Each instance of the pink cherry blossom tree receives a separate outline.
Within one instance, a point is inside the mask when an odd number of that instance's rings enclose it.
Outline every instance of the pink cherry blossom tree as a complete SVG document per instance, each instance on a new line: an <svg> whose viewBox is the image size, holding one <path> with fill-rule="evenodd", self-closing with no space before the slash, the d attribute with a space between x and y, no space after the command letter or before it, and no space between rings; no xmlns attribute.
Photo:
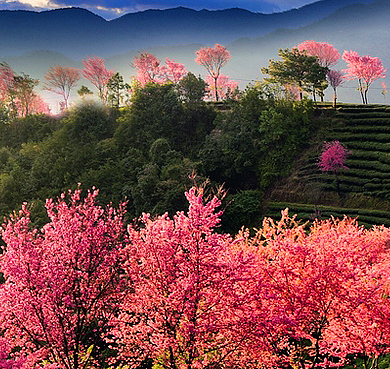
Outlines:
<svg viewBox="0 0 390 369"><path fill-rule="evenodd" d="M135 79L143 88L148 82L156 83L160 83L160 70L161 60L154 55L147 52L143 52L135 56L132 65L137 71Z"/></svg>
<svg viewBox="0 0 390 369"><path fill-rule="evenodd" d="M229 94L233 94L236 89L238 88L238 84L237 82L233 80L229 80L229 76L226 76L222 74L220 74L217 79L217 85L218 91L215 90L215 82L214 78L209 75L207 75L205 81L208 85L207 91L209 96L217 100L217 94L219 99L225 99Z"/></svg>
<svg viewBox="0 0 390 369"><path fill-rule="evenodd" d="M165 83L169 81L175 84L177 84L187 73L187 71L184 65L168 58L166 58L165 66L161 66L160 71L161 76Z"/></svg>
<svg viewBox="0 0 390 369"><path fill-rule="evenodd" d="M383 67L381 59L377 57L372 57L368 55L363 56L359 56L356 51L344 51L342 58L347 62L348 68L344 70L346 74L345 78L349 80L357 79L359 84L359 90L361 94L363 104L368 104L368 91L373 82L377 80L386 76L387 69Z"/></svg>
<svg viewBox="0 0 390 369"><path fill-rule="evenodd" d="M68 107L68 103L71 90L75 87L80 78L80 74L77 68L58 66L60 65L51 67L45 75L46 83L45 81L44 89L53 92L62 96L63 98L64 108L67 109Z"/></svg>
<svg viewBox="0 0 390 369"><path fill-rule="evenodd" d="M335 176L336 182L337 191L339 192L339 185L338 174L341 169L349 169L345 165L346 158L351 153L338 141L331 142L325 142L323 150L321 154L319 163L318 165L323 172L333 172Z"/></svg>
<svg viewBox="0 0 390 369"><path fill-rule="evenodd" d="M176 84L188 73L184 65L168 58L166 58L166 65L162 65L160 60L155 55L145 52L135 56L133 63L133 67L137 69L137 73L135 79L143 88L148 82L162 84L170 82Z"/></svg>
<svg viewBox="0 0 390 369"><path fill-rule="evenodd" d="M330 85L333 89L334 90L333 103L333 107L336 108L337 100L337 87L339 87L344 82L343 73L343 72L335 70L329 70L327 74L327 80Z"/></svg>
<svg viewBox="0 0 390 369"><path fill-rule="evenodd" d="M145 214L142 218L142 226L131 226L127 229L129 233L128 262L123 266L135 292L128 295L119 315L112 323L115 328L111 332L116 338L115 342L119 350L120 358L136 367L141 359L147 357L154 359L156 364L169 369L184 369L213 367L225 364L243 364L247 356L244 349L248 336L242 325L245 315L242 307L251 306L248 302L248 287L254 280L250 272L254 263L255 250L246 249L245 243L240 244L239 240L234 241L230 235L215 232L221 212L216 210L222 202L215 197L204 203L202 188L193 188L185 194L190 204L187 214L179 211L171 220L167 213L154 219ZM263 349L263 345L258 345L256 353ZM257 333L264 332L259 325Z"/></svg>
<svg viewBox="0 0 390 369"><path fill-rule="evenodd" d="M381 265L387 258L387 245L390 235L390 229L384 227L368 229L359 226L355 220L346 218L342 220L332 219L315 222L310 229L305 229L305 224L299 224L294 217L290 218L287 209L282 212L282 219L277 222L267 218L263 221L263 227L255 237L260 255L259 269L264 270L263 283L267 285L269 295L273 296L279 323L284 329L278 331L278 344L275 348L284 364L303 369L321 367L340 367L346 362L348 355L362 353L373 355L386 352L389 348L389 333L377 336L378 349L375 349L375 333L380 332L373 322L381 320L385 310L379 313L379 308L371 310L373 306L382 306L384 288L387 284L387 272L379 271ZM264 293L259 293L259 302L264 301ZM275 312L270 305L269 314Z"/></svg>
<svg viewBox="0 0 390 369"><path fill-rule="evenodd" d="M330 171L336 173L338 173L340 169L349 169L345 165L345 161L348 155L348 150L338 141L331 142L325 142L325 146L323 151L320 157L319 167L320 167L322 171Z"/></svg>
<svg viewBox="0 0 390 369"><path fill-rule="evenodd" d="M83 76L87 79L97 88L99 93L99 97L103 103L107 103L107 85L110 78L114 75L115 71L110 71L106 69L104 59L96 56L92 57L88 57L87 59L83 60L84 68L82 71Z"/></svg>
<svg viewBox="0 0 390 369"><path fill-rule="evenodd" d="M0 102L4 104L8 102L9 97L9 93L10 87L11 87L14 80L15 74L15 73L9 65L5 63L0 63Z"/></svg>
<svg viewBox="0 0 390 369"><path fill-rule="evenodd" d="M326 42L317 42L313 40L308 40L299 44L297 47L300 52L305 51L309 55L318 57L318 61L321 66L329 68L329 67L334 65L338 62L340 58L340 54L336 48L333 45Z"/></svg>
<svg viewBox="0 0 390 369"><path fill-rule="evenodd" d="M6 281L0 287L0 325L3 337L15 351L15 356L34 358L38 365L42 360L46 360L62 369L72 369L85 368L90 364L99 365L96 356L99 340L113 314L116 314L121 297L120 290L121 281L120 266L121 253L127 241L122 219L123 215L122 207L116 212L112 207L102 208L96 204L97 191L89 192L85 199L81 199L81 190L75 190L70 196L69 205L64 193L56 203L51 199L46 201L46 208L50 221L41 230L34 228L31 224L29 212L25 204L18 215L13 216L3 227L2 236L5 243L0 261L0 268Z"/></svg>
<svg viewBox="0 0 390 369"><path fill-rule="evenodd" d="M210 47L202 48L195 52L197 56L195 60L196 62L204 67L214 81L215 100L217 101L219 100L218 89L218 76L219 78L221 68L226 65L230 58L230 54L226 47L222 46L219 44L215 44L214 48Z"/></svg>

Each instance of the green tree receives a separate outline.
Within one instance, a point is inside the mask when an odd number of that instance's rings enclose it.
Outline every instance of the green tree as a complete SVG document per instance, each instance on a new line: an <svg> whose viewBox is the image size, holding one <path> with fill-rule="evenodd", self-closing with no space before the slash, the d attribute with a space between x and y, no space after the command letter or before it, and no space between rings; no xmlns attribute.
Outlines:
<svg viewBox="0 0 390 369"><path fill-rule="evenodd" d="M310 56L303 52L301 52L296 48L290 49L279 49L278 55L281 57L281 61L269 60L269 66L261 68L262 73L270 76L269 78L265 78L266 81L273 83L279 83L283 85L295 85L299 87L302 100L302 91L311 93L315 96L316 91L323 91L326 84L326 75L329 68L320 66L318 62L318 58L314 56Z"/></svg>
<svg viewBox="0 0 390 369"><path fill-rule="evenodd" d="M77 91L78 95L82 98L83 102L85 100L87 96L92 96L93 94L93 92L87 87L83 85L82 85L80 89Z"/></svg>
<svg viewBox="0 0 390 369"><path fill-rule="evenodd" d="M119 148L122 152L126 152L131 147L139 149L144 153L148 152L151 145L157 138L166 138L171 145L175 142L175 138L179 134L181 125L180 123L183 118L183 105L180 100L173 84L168 84L160 85L152 83L148 83L145 87L137 89L133 95L131 101L131 106L127 108L119 119L120 124L114 136Z"/></svg>
<svg viewBox="0 0 390 369"><path fill-rule="evenodd" d="M194 104L198 104L202 102L204 97L205 97L207 84L201 77L197 77L192 73L188 71L187 75L182 78L177 84L177 88L180 98L184 103L193 105Z"/></svg>
<svg viewBox="0 0 390 369"><path fill-rule="evenodd" d="M9 94L11 102L11 113L14 117L18 116L27 116L30 112L30 106L32 99L36 96L34 92L34 88L39 85L39 80L31 77L28 74L22 73L23 74L14 76L13 81L9 89Z"/></svg>
<svg viewBox="0 0 390 369"><path fill-rule="evenodd" d="M119 108L120 104L123 103L124 98L124 94L129 88L128 84L125 84L122 76L117 72L110 77L107 84L108 97L108 101L112 107Z"/></svg>

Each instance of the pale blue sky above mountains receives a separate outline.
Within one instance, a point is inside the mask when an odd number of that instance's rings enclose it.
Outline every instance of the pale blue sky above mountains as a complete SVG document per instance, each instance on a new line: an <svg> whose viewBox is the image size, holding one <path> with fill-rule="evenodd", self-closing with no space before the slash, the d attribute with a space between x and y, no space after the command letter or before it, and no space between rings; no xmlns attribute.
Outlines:
<svg viewBox="0 0 390 369"><path fill-rule="evenodd" d="M67 7L79 7L87 9L107 19L112 19L127 13L132 12L143 11L149 9L164 9L181 6L199 10L204 9L213 10L217 10L229 8L242 8L254 12L269 13L278 12L300 7L316 1L317 0L21 0L17 1L9 0L0 0L0 10L26 10L41 11Z"/></svg>

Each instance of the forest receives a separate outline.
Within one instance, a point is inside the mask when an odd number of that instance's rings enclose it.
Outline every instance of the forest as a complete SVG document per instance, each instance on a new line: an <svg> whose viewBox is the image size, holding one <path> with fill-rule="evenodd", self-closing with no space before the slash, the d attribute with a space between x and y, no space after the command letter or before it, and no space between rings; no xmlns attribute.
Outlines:
<svg viewBox="0 0 390 369"><path fill-rule="evenodd" d="M346 202L344 171L349 171L347 157L354 154L341 143L342 131L322 146L341 111L336 98L328 104L318 102L327 83L336 91L344 74L328 69L341 55L329 44L309 41L299 48L280 51L281 61L271 61L265 71L269 77L240 91L219 72L231 56L222 45L198 50L197 59L210 73L208 82L168 59L165 65L149 53L141 53L134 60L139 70L131 86L125 84L121 76L105 70L102 58L90 58L83 74L96 82L99 102L90 98L91 92L85 85L78 90L82 102L71 107L69 93L77 76L75 71L54 66L48 75L46 87L63 96L63 110L58 116L32 111L38 98L28 75L16 76L8 65L2 64L1 75L3 98L0 123L0 213L3 217L0 298L0 367L5 369L154 368L174 369L265 368L308 369L352 366L366 369L387 368L390 348L389 322L389 228L383 226L363 227L349 217L322 219L318 214L308 223L301 222L285 208L276 218L264 217L272 189L286 181L300 159L315 149L315 178L330 177L336 197ZM350 52L344 52L343 58L349 62L348 78L358 79L363 106L368 106L368 87L386 73L379 59ZM318 50L332 51L328 60ZM69 82L55 85L65 75ZM130 90L129 103L123 103Z"/></svg>

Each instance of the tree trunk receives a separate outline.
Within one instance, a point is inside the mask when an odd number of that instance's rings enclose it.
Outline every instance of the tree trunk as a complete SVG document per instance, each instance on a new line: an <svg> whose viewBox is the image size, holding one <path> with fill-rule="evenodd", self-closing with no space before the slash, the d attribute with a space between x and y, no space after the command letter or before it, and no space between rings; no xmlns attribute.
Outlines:
<svg viewBox="0 0 390 369"><path fill-rule="evenodd" d="M358 81L359 81L359 89L362 99L362 103L365 104L366 104L364 95L362 83L360 78Z"/></svg>
<svg viewBox="0 0 390 369"><path fill-rule="evenodd" d="M217 81L218 77L218 74L215 78L214 76L214 80L215 96L215 101L219 101L218 91L217 87L218 87Z"/></svg>

